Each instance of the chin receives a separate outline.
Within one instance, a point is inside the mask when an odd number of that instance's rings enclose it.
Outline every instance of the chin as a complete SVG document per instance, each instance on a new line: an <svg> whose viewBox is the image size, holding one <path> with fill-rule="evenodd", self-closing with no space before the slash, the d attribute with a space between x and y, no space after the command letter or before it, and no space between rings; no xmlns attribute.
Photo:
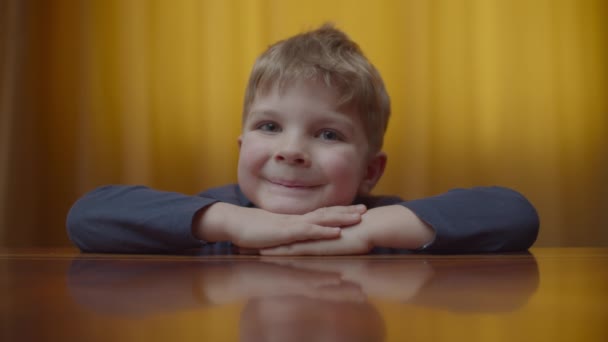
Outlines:
<svg viewBox="0 0 608 342"><path fill-rule="evenodd" d="M267 211L279 214L300 215L305 214L320 208L320 206L303 205L300 203L262 203L258 207Z"/></svg>

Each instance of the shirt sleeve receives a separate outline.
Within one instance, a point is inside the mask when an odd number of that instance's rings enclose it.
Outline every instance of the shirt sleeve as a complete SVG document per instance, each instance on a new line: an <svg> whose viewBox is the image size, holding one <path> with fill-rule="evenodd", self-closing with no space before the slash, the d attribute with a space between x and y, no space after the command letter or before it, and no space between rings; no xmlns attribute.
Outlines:
<svg viewBox="0 0 608 342"><path fill-rule="evenodd" d="M111 253L163 253L176 252L199 247L204 244L192 235L191 226L194 215L199 210L217 201L216 199L199 196L190 196L178 193L160 191L141 186L121 186L113 185L99 188L87 194L77 201L69 211L66 224L69 237L74 244L84 252Z"/></svg>
<svg viewBox="0 0 608 342"><path fill-rule="evenodd" d="M426 252L439 253L480 253L522 251L527 250L536 240L539 229L539 219L536 211L530 202L521 194L513 190L502 187L478 187L470 189L456 189L440 195L401 203L434 229L436 234L434 241L424 246L421 250Z"/></svg>

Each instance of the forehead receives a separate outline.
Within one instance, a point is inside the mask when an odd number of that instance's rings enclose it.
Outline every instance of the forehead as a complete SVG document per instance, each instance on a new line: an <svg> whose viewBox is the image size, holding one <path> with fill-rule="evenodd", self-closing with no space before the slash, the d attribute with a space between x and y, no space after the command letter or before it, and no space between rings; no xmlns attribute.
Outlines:
<svg viewBox="0 0 608 342"><path fill-rule="evenodd" d="M274 82L268 86L259 88L254 99L253 104L257 102L264 101L268 102L273 101L278 101L313 102L316 104L321 104L333 107L337 107L338 103L338 95L335 89L319 81L313 80L292 80L294 81Z"/></svg>
<svg viewBox="0 0 608 342"><path fill-rule="evenodd" d="M351 105L345 104L341 101L340 94L336 89L320 81L312 79L306 79L287 82L274 82L271 86L258 88L254 98L245 115L256 112L265 111L272 111L280 113L287 111L306 111L317 114L325 113L334 114L343 114L356 120L359 121L360 117L356 107Z"/></svg>

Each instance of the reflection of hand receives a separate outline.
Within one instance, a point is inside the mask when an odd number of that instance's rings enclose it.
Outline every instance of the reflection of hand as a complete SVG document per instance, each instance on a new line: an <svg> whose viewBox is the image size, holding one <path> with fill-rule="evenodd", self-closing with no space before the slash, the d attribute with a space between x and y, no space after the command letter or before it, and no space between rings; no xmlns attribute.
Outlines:
<svg viewBox="0 0 608 342"><path fill-rule="evenodd" d="M230 302L239 299L270 297L299 296L308 298L321 299L333 301L361 301L365 299L365 295L361 290L357 283L342 279L339 273L334 270L319 270L289 267L276 264L254 262L236 263L230 271L229 281L216 282L212 281L206 276L202 282L207 298L214 303Z"/></svg>
<svg viewBox="0 0 608 342"><path fill-rule="evenodd" d="M239 247L252 248L264 248L308 240L331 239L337 238L341 232L339 227L344 227L359 223L362 215L366 209L363 205L339 206L321 208L303 215L289 215L272 213L261 209L240 207L225 203L215 203L195 217L193 231L195 236L202 240L211 242L220 241L230 241Z"/></svg>
<svg viewBox="0 0 608 342"><path fill-rule="evenodd" d="M406 301L417 293L420 289L433 275L433 269L427 261L422 259L402 259L397 262L393 260L371 259L323 259L281 258L267 257L261 261L313 272L332 272L339 276L342 280L359 285L364 293L368 296L393 300Z"/></svg>

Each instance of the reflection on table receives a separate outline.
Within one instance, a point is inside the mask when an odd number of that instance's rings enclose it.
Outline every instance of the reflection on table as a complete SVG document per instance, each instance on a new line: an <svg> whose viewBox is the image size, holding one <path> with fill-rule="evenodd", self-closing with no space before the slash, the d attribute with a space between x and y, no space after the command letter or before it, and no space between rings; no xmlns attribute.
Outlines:
<svg viewBox="0 0 608 342"><path fill-rule="evenodd" d="M539 270L535 259L530 253L511 257L449 258L418 257L412 258L265 258L221 259L205 258L179 261L136 259L126 260L90 258L86 256L72 260L67 276L67 284L70 295L79 305L93 312L112 317L143 317L153 315L170 315L177 312L240 303L239 336L241 341L323 341L386 341L388 333L383 315L375 303L386 302L405 307L423 307L461 314L489 313L504 314L515 311L524 306L539 286Z"/></svg>
<svg viewBox="0 0 608 342"><path fill-rule="evenodd" d="M382 341L599 341L608 341L608 248L536 248L529 254L475 255L385 255L338 257L262 258L258 256L228 255L123 255L81 254L72 249L0 250L0 341L208 341L325 340Z"/></svg>

